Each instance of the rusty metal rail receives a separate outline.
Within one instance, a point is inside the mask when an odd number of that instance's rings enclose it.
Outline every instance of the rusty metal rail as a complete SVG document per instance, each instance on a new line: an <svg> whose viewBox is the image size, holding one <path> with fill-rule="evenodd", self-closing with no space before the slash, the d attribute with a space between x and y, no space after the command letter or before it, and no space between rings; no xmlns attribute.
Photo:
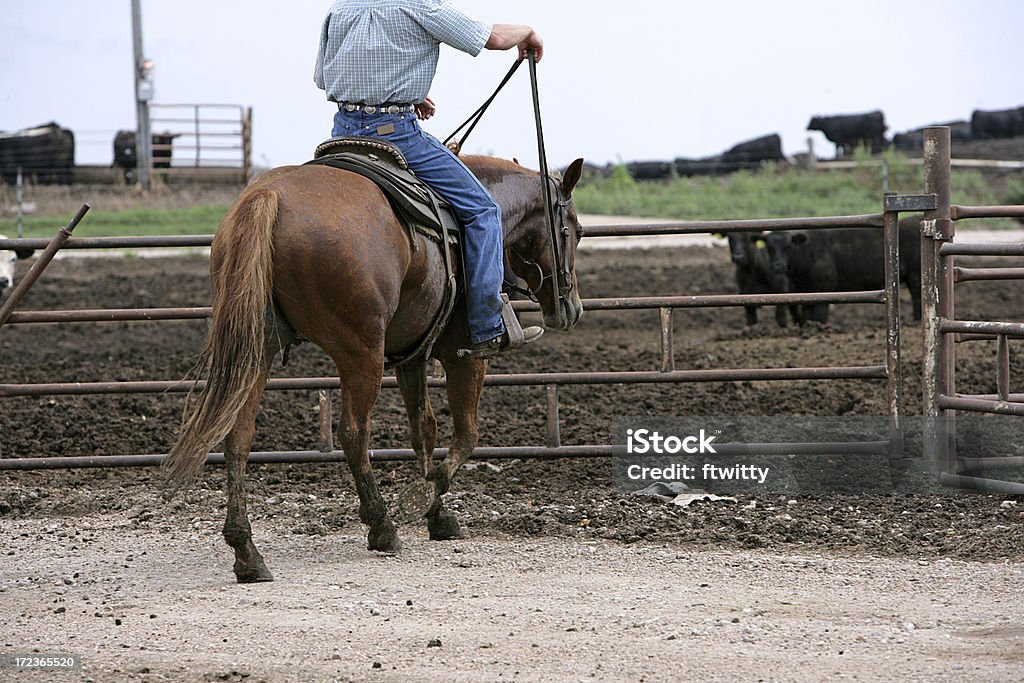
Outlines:
<svg viewBox="0 0 1024 683"><path fill-rule="evenodd" d="M840 455L886 455L891 444L887 441L861 442L777 443L716 443L717 452L722 455L798 455L817 456ZM132 467L158 467L165 456L161 454L117 456L83 456L0 459L0 470L26 470L80 468ZM518 459L604 458L614 455L614 447L606 445L548 447L481 447L474 450L473 460ZM267 451L251 453L248 459L249 464L289 464L345 462L344 451L334 449L323 451ZM371 462L415 461L415 454L409 449L378 449L369 451ZM224 465L224 453L209 453L206 465ZM445 458L449 449L437 448L434 452L435 459Z"/></svg>
<svg viewBox="0 0 1024 683"><path fill-rule="evenodd" d="M749 305L778 305L815 303L880 304L885 302L885 290L868 290L851 292L780 294L676 296L587 299L582 300L586 311L669 309L676 308L733 307ZM7 322L12 324L43 323L187 320L208 318L212 312L210 307L184 308L85 309L52 311L29 311L12 314ZM512 307L518 312L540 311L539 304L526 301L515 301Z"/></svg>
<svg viewBox="0 0 1024 683"><path fill-rule="evenodd" d="M505 374L488 375L485 379L485 386L544 386L614 384L663 384L749 381L816 380L886 380L886 369L884 365L868 366L738 369L659 371L627 371ZM194 388L202 389L204 382L191 381L134 381L22 384L0 384L0 398L25 397L131 394L187 393ZM268 381L267 390L333 390L341 387L338 378L321 377L317 378L273 378ZM382 389L398 388L396 377L388 376L382 379ZM431 377L427 385L433 387L446 387L444 379Z"/></svg>

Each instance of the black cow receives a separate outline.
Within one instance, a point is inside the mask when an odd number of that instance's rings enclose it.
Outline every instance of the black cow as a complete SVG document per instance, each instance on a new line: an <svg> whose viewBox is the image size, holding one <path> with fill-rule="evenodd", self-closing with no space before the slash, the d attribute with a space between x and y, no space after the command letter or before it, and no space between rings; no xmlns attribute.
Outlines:
<svg viewBox="0 0 1024 683"><path fill-rule="evenodd" d="M684 177L689 177L701 175L709 175L721 172L721 156L714 156L710 157L695 159L678 157L672 162L677 176Z"/></svg>
<svg viewBox="0 0 1024 683"><path fill-rule="evenodd" d="M72 181L73 175L75 143L73 131L60 127L55 121L38 127L12 132L0 132L0 175L4 182L13 183L16 179L19 166L24 176L33 178L38 182L67 184Z"/></svg>
<svg viewBox="0 0 1024 683"><path fill-rule="evenodd" d="M976 139L986 139L1009 138L1024 135L1024 106L1014 109L991 111L976 110L972 113L971 124L972 135Z"/></svg>
<svg viewBox="0 0 1024 683"><path fill-rule="evenodd" d="M882 111L875 111L870 113L832 116L814 116L809 123L807 129L821 131L828 140L836 144L837 156L851 156L858 145L869 148L872 153L879 153L886 147L886 140L884 135L887 128Z"/></svg>
<svg viewBox="0 0 1024 683"><path fill-rule="evenodd" d="M126 177L131 177L137 168L136 132L128 130L121 130L116 133L113 144L114 160L114 166L124 169ZM173 140L181 134L165 132L163 133L152 133L152 151L153 167L158 169L171 167L172 150Z"/></svg>
<svg viewBox="0 0 1024 683"><path fill-rule="evenodd" d="M822 292L875 290L884 288L884 246L882 233L876 229L851 228L808 231L774 231L768 234L766 241L774 272L787 275L791 292ZM909 289L913 303L914 320L921 320L921 301L920 216L902 218L899 223L900 279ZM828 321L829 303L804 305L798 314L798 323L810 320L824 323Z"/></svg>
<svg viewBox="0 0 1024 683"><path fill-rule="evenodd" d="M626 163L626 167L631 177L635 180L662 180L672 178L675 174L675 169L672 162L664 161L635 161Z"/></svg>
<svg viewBox="0 0 1024 683"><path fill-rule="evenodd" d="M786 293L788 289L788 279L786 275L773 272L771 259L767 250L764 233L737 232L728 234L730 258L735 265L739 294ZM775 311L776 322L781 327L786 327L788 323L786 306L778 305ZM757 305L744 305L747 326L757 323ZM798 312L793 310L794 322Z"/></svg>
<svg viewBox="0 0 1024 683"><path fill-rule="evenodd" d="M721 163L725 170L736 170L744 168L760 167L763 162L782 161L785 157L782 151L781 137L777 134L771 134L737 144L724 153L721 157Z"/></svg>
<svg viewBox="0 0 1024 683"><path fill-rule="evenodd" d="M892 142L897 149L922 151L924 140L924 127L894 135ZM950 128L950 135L951 141L966 142L972 140L972 132L970 122L960 120L932 125L937 126L945 126Z"/></svg>

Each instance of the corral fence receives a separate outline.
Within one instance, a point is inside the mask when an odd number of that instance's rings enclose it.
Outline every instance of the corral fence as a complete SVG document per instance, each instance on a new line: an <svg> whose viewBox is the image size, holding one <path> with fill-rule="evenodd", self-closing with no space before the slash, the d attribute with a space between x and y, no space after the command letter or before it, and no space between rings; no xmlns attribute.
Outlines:
<svg viewBox="0 0 1024 683"><path fill-rule="evenodd" d="M252 142L253 108L235 104L197 103L149 104L150 146L150 174L167 184L212 183L245 185L253 176ZM73 169L73 182L103 184L136 180L139 149L134 131L118 131L113 137L114 156L112 165L76 165ZM102 144L110 145L109 131L84 131L91 139L85 144L100 144L99 135L105 136Z"/></svg>
<svg viewBox="0 0 1024 683"><path fill-rule="evenodd" d="M947 364L929 371L936 377L951 374L948 364L954 360L948 338L962 323L951 319L950 291L929 285L929 278L951 277L952 262L943 245L951 240L948 190L949 162L948 128L945 146L930 142L943 133L936 128L926 142L925 192L919 195L885 194L881 213L851 216L725 221L682 222L651 225L588 226L588 237L630 237L772 230L821 230L853 227L878 229L884 234L884 289L852 292L630 297L583 300L588 313L622 310L659 310L661 355L659 367L646 371L556 372L488 375L487 386L542 386L547 399L545 444L515 447L479 447L474 458L612 457L615 447L607 444L563 445L560 434L560 386L757 381L842 380L885 382L889 439L851 442L743 444L745 454L872 454L900 458L903 450L901 422L904 418L900 344L898 220L900 212L925 212L922 256L925 286L926 338L933 362ZM885 307L885 332L876 365L678 370L675 365L674 317L679 309L757 305L802 305L816 303L874 304ZM17 302L60 246L43 240L0 240L0 248L46 249L36 265L0 310L0 325L116 321L146 321L200 319L210 316L209 307L35 311L15 312ZM316 450L252 453L251 463L343 462L344 454L334 446L330 393L339 387L338 378L271 378L267 390L317 390L320 410L320 437ZM0 384L0 398L37 396L160 393L186 393L199 384L188 381L140 381L36 384ZM0 458L0 470L159 465L163 454ZM70 249L126 249L209 246L213 236L74 239L65 228L55 241ZM953 406L936 407L938 400L965 400L949 394L950 383L928 382L925 399L929 412L954 410ZM1024 207L956 207L969 215L1024 215ZM946 482L979 486L993 485L990 481L965 478L947 467L949 442L942 442ZM374 461L415 459L412 449L386 449L371 452ZM994 328L983 326L975 332L1011 337L1024 336L1024 325ZM515 302L517 311L539 311L537 303ZM384 377L383 388L398 388L395 377ZM223 454L210 454L208 463L223 463ZM444 386L444 377L433 377L429 386ZM934 271L926 266L930 254L936 254ZM990 399L993 406L1009 405L1006 399ZM1014 409L1024 415L1024 402ZM447 449L438 449L436 455L443 458ZM1013 254L1024 254L1019 244ZM970 396L971 401L990 400ZM940 187L944 176L945 196Z"/></svg>
<svg viewBox="0 0 1024 683"><path fill-rule="evenodd" d="M169 177L185 175L191 177L206 171L224 174L235 168L241 182L250 180L252 169L252 108L229 104L212 104L186 103L182 104L150 104L150 126L155 135L169 134L173 141L153 145L154 158L161 155L170 159L170 168L154 169L154 173Z"/></svg>

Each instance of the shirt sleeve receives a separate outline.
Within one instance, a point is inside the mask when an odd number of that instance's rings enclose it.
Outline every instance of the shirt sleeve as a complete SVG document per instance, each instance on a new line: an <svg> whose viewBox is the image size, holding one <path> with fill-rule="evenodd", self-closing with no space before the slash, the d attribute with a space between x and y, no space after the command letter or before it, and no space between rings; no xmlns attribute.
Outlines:
<svg viewBox="0 0 1024 683"><path fill-rule="evenodd" d="M329 13L322 26L319 44L314 71L313 80L317 87L321 89L326 89L326 84L323 69L331 20L331 16Z"/></svg>
<svg viewBox="0 0 1024 683"><path fill-rule="evenodd" d="M420 23L427 32L438 41L474 56L478 55L484 47L490 36L492 29L492 24L471 19L463 11L447 0L429 2L419 17Z"/></svg>

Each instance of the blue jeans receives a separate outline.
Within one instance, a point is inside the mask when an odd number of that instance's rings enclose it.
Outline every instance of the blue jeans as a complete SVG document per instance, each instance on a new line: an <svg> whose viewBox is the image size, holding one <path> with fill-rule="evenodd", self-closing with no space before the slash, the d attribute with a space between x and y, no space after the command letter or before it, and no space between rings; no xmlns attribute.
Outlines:
<svg viewBox="0 0 1024 683"><path fill-rule="evenodd" d="M489 340L502 334L505 328L501 318L502 302L500 295L504 275L503 236L500 208L485 188L468 168L438 140L421 130L415 113L391 114L339 111L334 117L333 136L373 136L388 140L399 148L415 174L451 205L462 227L463 264L467 286L466 299L471 342L476 343Z"/></svg>

